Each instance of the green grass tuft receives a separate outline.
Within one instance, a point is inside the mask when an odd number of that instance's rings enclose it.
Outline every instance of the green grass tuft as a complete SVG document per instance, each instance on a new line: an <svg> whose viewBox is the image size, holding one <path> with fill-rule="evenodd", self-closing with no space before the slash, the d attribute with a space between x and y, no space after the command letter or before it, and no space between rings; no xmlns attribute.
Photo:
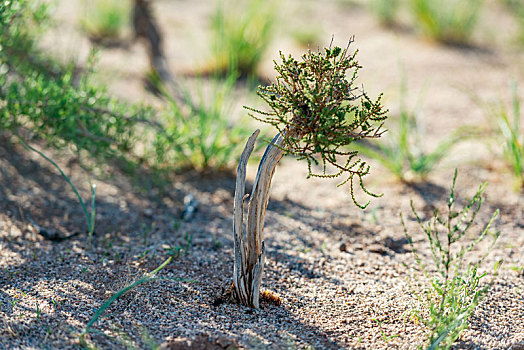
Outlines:
<svg viewBox="0 0 524 350"><path fill-rule="evenodd" d="M184 93L186 101L190 101L185 107L179 106L173 99L169 109L164 115L165 125L164 130L157 133L154 144L154 151L156 159L156 163L159 168L174 168L178 169L191 168L198 170L217 169L226 168L236 159L237 151L242 146L242 142L251 132L241 123L233 124L230 120L232 99L230 98L237 78L232 74L225 82L217 80L212 82L211 91L205 93L200 85L197 98L193 97L187 89Z"/></svg>
<svg viewBox="0 0 524 350"><path fill-rule="evenodd" d="M468 44L484 2L484 0L442 0L438 1L432 0L410 0L415 23L422 32L431 39L448 44L455 44L459 45Z"/></svg>
<svg viewBox="0 0 524 350"><path fill-rule="evenodd" d="M98 41L121 39L123 35L125 27L129 25L130 21L131 7L131 0L87 0L85 3L82 19L81 17L81 26L91 39Z"/></svg>
<svg viewBox="0 0 524 350"><path fill-rule="evenodd" d="M258 67L263 55L271 40L274 30L276 7L273 0L249 0L242 2L238 0L220 1L212 20L214 59L210 68L221 75L237 74L241 77L256 77Z"/></svg>
<svg viewBox="0 0 524 350"><path fill-rule="evenodd" d="M400 0L372 0L370 3L370 8L372 12L377 18L381 24L387 26L391 26L395 24L397 20L398 11L400 6Z"/></svg>
<svg viewBox="0 0 524 350"><path fill-rule="evenodd" d="M386 135L384 141L371 144L367 142L359 142L355 146L361 153L377 160L386 168L399 179L404 182L417 182L424 181L430 173L436 166L449 152L457 143L464 139L467 135L464 131L460 129L445 138L431 151L426 151L422 141L425 135L421 133L417 125L418 120L415 112L408 110L405 102L406 90L406 84L404 80L401 87L401 91L400 110L399 115L392 118L396 122Z"/></svg>

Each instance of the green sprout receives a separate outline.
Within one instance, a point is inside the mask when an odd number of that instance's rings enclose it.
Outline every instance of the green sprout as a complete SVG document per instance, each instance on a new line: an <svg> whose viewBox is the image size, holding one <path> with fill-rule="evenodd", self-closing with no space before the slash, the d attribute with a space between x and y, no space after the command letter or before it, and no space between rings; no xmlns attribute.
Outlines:
<svg viewBox="0 0 524 350"><path fill-rule="evenodd" d="M445 44L458 45L468 44L478 19L485 0L446 0L442 1L426 0L410 0L413 14L416 24L425 35L432 39Z"/></svg>

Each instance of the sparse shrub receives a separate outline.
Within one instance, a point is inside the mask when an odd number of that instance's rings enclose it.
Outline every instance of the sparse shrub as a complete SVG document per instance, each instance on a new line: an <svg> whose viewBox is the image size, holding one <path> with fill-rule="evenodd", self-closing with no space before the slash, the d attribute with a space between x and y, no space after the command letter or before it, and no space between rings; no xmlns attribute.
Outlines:
<svg viewBox="0 0 524 350"><path fill-rule="evenodd" d="M370 3L370 7L373 13L378 19L380 23L386 26L391 26L396 23L398 11L400 3L400 0L372 0Z"/></svg>
<svg viewBox="0 0 524 350"><path fill-rule="evenodd" d="M355 58L358 51L350 55L349 46L345 50L338 47L326 49L324 53L313 53L310 49L299 62L292 57L281 54L282 65L275 63L275 69L278 73L277 82L271 85L259 88L258 95L269 105L271 112L245 107L261 116L250 115L255 119L274 126L278 131L282 139L280 149L284 155L294 155L299 160L305 160L308 165L308 177L333 178L348 175L341 185L349 182L353 201L358 205L353 192L355 180L366 193L361 179L369 173L369 166L357 156L359 151L349 151L342 148L358 140L378 138L385 132L381 128L387 113L381 103L382 94L374 101L366 94L353 85L358 71L361 67ZM352 74L348 81L344 75L349 70ZM272 146L277 145L273 139Z"/></svg>
<svg viewBox="0 0 524 350"><path fill-rule="evenodd" d="M168 111L165 115L165 123L164 130L157 133L155 140L155 152L158 168L194 168L198 170L223 168L228 166L234 158L237 150L241 147L241 142L250 133L241 123L234 125L230 119L232 102L230 98L236 80L233 74L225 82L217 81L213 82L211 91L205 93L201 87L196 100L188 91L184 92L185 100L188 101L187 106L180 106L173 100Z"/></svg>
<svg viewBox="0 0 524 350"><path fill-rule="evenodd" d="M135 128L138 121L147 119L149 111L139 107L130 107L108 96L104 88L95 85L91 80L91 71L94 64L94 55L92 55L85 73L79 75L74 67L60 65L48 58L36 48L36 32L42 20L46 18L46 6L36 7L23 0L15 0L6 3L0 13L0 34L2 45L0 51L0 129L18 134L23 128L35 137L44 138L51 146L60 147L71 145L77 150L87 150L91 156L110 157L129 152L135 140Z"/></svg>
<svg viewBox="0 0 524 350"><path fill-rule="evenodd" d="M83 16L81 20L81 25L83 29L93 41L100 42L121 39L123 35L125 27L129 25L130 21L131 7L131 0L90 0L84 2Z"/></svg>
<svg viewBox="0 0 524 350"><path fill-rule="evenodd" d="M440 1L428 0L410 0L413 14L416 24L425 35L437 41L449 44L467 44L475 26L484 0L444 0Z"/></svg>
<svg viewBox="0 0 524 350"><path fill-rule="evenodd" d="M359 188L369 195L375 196L364 187L363 177L369 174L370 167L358 157L358 151L348 151L342 148L360 139L379 137L381 125L386 116L380 98L373 100L362 91L358 91L354 84L360 66L355 59L356 52L351 54L349 48L330 47L321 52L308 51L299 61L290 56L281 55L281 63L274 63L278 76L272 85L259 88L258 94L269 106L269 112L247 108L260 114L256 119L274 126L279 132L268 146L260 163L251 196L245 197L246 166L258 135L258 129L248 140L239 162L235 194L234 219L235 260L232 293L233 299L247 306L258 308L261 281L265 257L265 247L263 237L264 218L268 202L271 180L278 162L285 155L292 155L307 162L309 176L326 178L345 177L341 184L349 183L349 191L354 203L361 208L368 206L357 203L354 188ZM244 228L243 204L248 197L247 207L246 234Z"/></svg>
<svg viewBox="0 0 524 350"><path fill-rule="evenodd" d="M515 82L512 83L512 101L511 108L508 110L504 104L500 104L500 108L493 108L490 110L498 125L505 147L504 151L507 161L512 168L513 174L517 181L517 189L524 189L524 130L522 130L520 124L521 118L520 103L517 91L517 86Z"/></svg>
<svg viewBox="0 0 524 350"><path fill-rule="evenodd" d="M442 216L436 208L431 219L425 223L415 209L412 200L411 205L412 211L421 229L425 234L431 250L433 266L427 266L419 250L415 245L401 215L401 220L405 234L411 246L419 272L423 275L424 281L419 281L418 287L424 289L417 296L420 303L424 305L426 310L416 310L415 314L429 329L427 349L449 349L460 335L468 326L467 320L489 289L490 284L481 285L481 280L486 274L479 274L479 267L490 252L500 235L498 231L491 233L490 229L499 212L495 211L490 220L481 232L468 238L469 229L475 226L475 219L483 203L482 195L486 187L486 183L480 185L476 193L462 210L456 211L453 206L456 202L455 193L455 185L457 174L456 169L447 203L447 212ZM480 243L484 240L491 235L491 243L479 258L475 260L467 255Z"/></svg>
<svg viewBox="0 0 524 350"><path fill-rule="evenodd" d="M406 85L404 81L401 89L400 114L393 119L396 123L382 142L373 143L363 142L357 143L354 147L363 154L371 157L377 160L400 180L404 182L414 182L423 181L440 161L449 153L450 149L466 136L464 131L458 130L451 135L444 138L431 152L424 149L424 136L417 124L417 114L413 111L409 111L405 103Z"/></svg>
<svg viewBox="0 0 524 350"><path fill-rule="evenodd" d="M36 47L38 35L47 16L47 6L24 0L3 1L0 11L0 131L17 136L26 147L37 153L52 164L69 184L80 202L86 219L90 239L94 231L95 219L95 187L91 186L91 203L86 204L71 181L53 160L29 144L32 139L44 139L48 145L56 148L71 147L75 152L86 151L94 158L105 159L130 156L135 139L135 132L139 120L145 120L148 113L145 109L132 107L118 102L107 95L104 89L93 84L90 77L91 69L94 64L94 56L91 57L86 73L79 75L73 67L60 65L49 58Z"/></svg>
<svg viewBox="0 0 524 350"><path fill-rule="evenodd" d="M262 57L272 38L276 13L276 8L274 2L270 0L250 0L246 1L232 0L220 1L212 20L214 58L210 69L222 75L234 73L244 77L251 77L256 75L257 69Z"/></svg>

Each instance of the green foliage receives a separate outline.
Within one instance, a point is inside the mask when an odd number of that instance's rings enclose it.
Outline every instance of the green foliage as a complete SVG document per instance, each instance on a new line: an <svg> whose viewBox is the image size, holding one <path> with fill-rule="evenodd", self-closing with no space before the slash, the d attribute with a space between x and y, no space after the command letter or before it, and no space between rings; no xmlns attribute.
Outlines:
<svg viewBox="0 0 524 350"><path fill-rule="evenodd" d="M370 7L372 11L378 19L380 23L386 26L390 26L394 24L397 18L398 11L400 3L400 0L371 0Z"/></svg>
<svg viewBox="0 0 524 350"><path fill-rule="evenodd" d="M388 134L383 142L372 144L364 142L360 142L355 146L361 153L377 160L392 173L403 182L421 181L425 179L438 163L449 153L450 149L454 146L466 136L462 130L458 130L450 136L444 138L432 151L428 152L423 149L423 137L418 130L416 113L408 110L405 103L406 89L406 84L404 80L401 90L400 113L395 119L397 123Z"/></svg>
<svg viewBox="0 0 524 350"><path fill-rule="evenodd" d="M520 110L520 103L517 91L517 84L513 81L512 88L512 105L509 111L502 103L500 109L492 109L492 114L497 122L499 127L500 132L503 138L505 146L505 155L508 162L512 168L514 176L517 180L517 187L520 189L524 188L524 132L520 126L521 113Z"/></svg>
<svg viewBox="0 0 524 350"><path fill-rule="evenodd" d="M212 168L219 169L227 166L234 160L238 149L242 146L242 142L250 131L240 123L231 124L229 117L231 113L230 108L231 101L229 97L236 81L235 76L230 76L225 82L215 81L210 92L204 94L201 87L197 100L192 97L188 90L184 93L188 108L180 107L175 101L171 101L171 107L165 117L164 131L159 131L155 138L154 145L158 168L169 168L174 166L179 169L186 168L193 168L200 170Z"/></svg>
<svg viewBox="0 0 524 350"><path fill-rule="evenodd" d="M0 49L0 129L16 133L22 128L30 130L38 137L46 139L49 144L55 147L73 145L76 150L86 150L93 156L110 157L130 151L133 145L136 125L139 120L145 120L148 114L147 110L137 107L129 107L109 97L103 88L97 86L90 81L91 69L94 64L94 55L91 56L86 72L80 76L73 67L65 67L52 62L37 49L35 44L36 38L34 34L41 22L46 16L46 6L35 6L24 0L14 0L9 2L4 2L0 12L0 35L2 45ZM27 23L28 17L35 20Z"/></svg>
<svg viewBox="0 0 524 350"><path fill-rule="evenodd" d="M161 167L166 163L175 164L177 168L192 167L199 169L226 166L233 157L236 148L247 134L241 126L231 126L228 119L227 98L232 89L235 80L232 76L221 86L216 85L213 92L205 98L201 92L198 101L194 101L186 90L187 106L178 106L173 102L166 124L150 122L150 110L139 107L125 105L108 96L104 88L95 85L90 78L96 55L91 55L84 73L79 74L73 66L62 66L45 57L36 47L36 33L46 15L46 8L24 0L15 0L7 3L0 10L0 31L2 45L0 51L0 129L44 139L53 147L59 148L69 146L78 152L85 150L91 157L107 159L117 157L131 161L136 143L140 141L145 144L145 152L148 157L154 151L147 146L147 140L155 140L155 150L159 153L149 158L159 160L148 164ZM139 141L138 130L142 136Z"/></svg>
<svg viewBox="0 0 524 350"><path fill-rule="evenodd" d="M271 40L274 29L274 21L276 14L276 8L273 1L263 0L250 0L246 1L234 0L227 0L225 4L221 1L212 19L213 40L215 60L212 64L212 69L223 75L234 73L244 77L254 76L263 55Z"/></svg>
<svg viewBox="0 0 524 350"><path fill-rule="evenodd" d="M31 129L37 136L45 138L53 147L63 147L69 144L75 145L76 150L85 149L92 155L116 155L118 151L126 152L131 149L133 142L135 123L134 117L127 117L123 115L129 111L131 116L142 112L134 108L128 109L106 95L104 90L91 84L87 78L81 78L78 82L78 86L74 85L72 70L54 79L48 77L37 72L28 72L20 76L16 70L9 70L6 74L0 75L0 100L5 101L0 108L0 128L14 131L20 127Z"/></svg>
<svg viewBox="0 0 524 350"><path fill-rule="evenodd" d="M21 0L14 0L0 2L0 76L4 76L8 70L17 67L21 71L29 69L39 72L55 72L59 67L48 58L43 56L35 47L35 43L48 21L47 8L47 4L35 1Z"/></svg>
<svg viewBox="0 0 524 350"><path fill-rule="evenodd" d="M101 41L109 39L117 39L121 37L125 26L129 24L131 9L131 0L88 0L85 3L81 25L84 31L86 31L90 38L97 41Z"/></svg>
<svg viewBox="0 0 524 350"><path fill-rule="evenodd" d="M63 66L50 59L37 48L36 42L47 17L47 7L36 2L23 0L2 1L0 10L0 130L17 136L26 147L37 153L52 164L69 184L81 204L86 219L90 240L94 231L95 223L95 187L90 185L91 195L90 212L73 184L57 164L43 153L28 144L24 139L28 137L43 139L52 147L59 148L70 146L77 152L84 150L92 157L105 159L129 156L136 138L135 134L139 120L146 120L148 111L142 108L126 106L109 97L104 90L91 82L91 70L94 64L94 55L90 56L89 63L85 73L80 75L73 66Z"/></svg>
<svg viewBox="0 0 524 350"><path fill-rule="evenodd" d="M485 183L480 185L476 193L462 210L455 211L453 207L456 201L455 194L455 185L457 174L456 169L447 203L447 213L441 216L436 208L430 221L424 222L416 211L411 200L412 212L429 243L434 266L430 267L426 266L419 252L416 248L401 215L401 220L405 234L411 246L418 267L428 282L424 286L424 295L418 295L419 300L427 307L428 317L420 317L422 313L417 311L417 315L430 330L428 341L428 349L449 349L464 329L468 327L467 320L488 290L489 284L481 286L480 283L485 274L479 275L478 268L491 250L499 236L501 232L490 233L490 228L498 214L498 209L493 215L488 223L482 231L471 239L465 242L469 230L474 224L475 219L482 205L482 194L486 187ZM468 257L469 264L464 268L467 255L481 242L485 240L487 236L492 236L492 242L481 257L475 261Z"/></svg>
<svg viewBox="0 0 524 350"><path fill-rule="evenodd" d="M424 34L433 39L448 44L467 44L473 31L483 4L484 0L444 0L440 1L428 0L410 0L415 21L417 25Z"/></svg>
<svg viewBox="0 0 524 350"><path fill-rule="evenodd" d="M375 138L380 136L382 123L386 116L381 103L381 96L375 102L353 85L360 67L355 58L357 51L349 55L349 43L346 49L335 47L316 53L309 51L299 61L290 56L286 57L281 53L282 64L274 63L277 73L276 82L266 87L259 87L258 94L269 106L272 111L266 112L248 108L262 115L254 118L274 126L284 138L283 149L286 154L290 154L306 160L308 164L309 176L322 177L336 177L346 174L347 178L342 184L349 182L353 201L358 205L354 196L354 182L355 176L363 191L371 195L364 187L361 178L369 173L369 166L356 156L359 151L347 151L342 148L362 138ZM322 170L318 174L313 169L313 165L322 164ZM336 169L332 173L328 173L328 167ZM348 70L351 78L347 79Z"/></svg>

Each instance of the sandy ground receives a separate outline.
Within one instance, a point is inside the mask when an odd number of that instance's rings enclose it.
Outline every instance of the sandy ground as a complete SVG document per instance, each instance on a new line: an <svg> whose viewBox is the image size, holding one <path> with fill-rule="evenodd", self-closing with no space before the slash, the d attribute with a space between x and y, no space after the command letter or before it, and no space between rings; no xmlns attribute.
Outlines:
<svg viewBox="0 0 524 350"><path fill-rule="evenodd" d="M221 290L230 284L233 267L232 217L234 172L206 174L188 173L174 176L164 192L142 181L140 186L110 167L87 174L67 151L46 150L80 188L84 198L88 198L88 176L98 184L96 230L93 245L88 245L80 206L64 181L49 164L2 137L0 147L0 348L78 348L77 336L101 304L115 292L160 265L178 246L183 251L159 274L163 279L141 285L115 302L100 319L91 333L91 342L102 348L146 348L154 342L168 348L234 348L263 349L324 348L409 349L423 344L426 329L409 313L417 305L412 290L414 261L397 214L403 212L418 248L427 253L424 237L409 214L409 199L425 217L444 205L455 166L459 168L457 191L463 204L483 181L489 181L485 202L473 231L479 232L497 208L502 212L493 227L501 231L499 242L484 264L489 280L496 260L505 261L492 289L476 311L456 347L462 349L523 349L524 345L524 196L513 191L511 174L501 160L502 145L488 133L492 125L476 98L489 102L509 99L509 81L524 81L524 53L511 43L514 24L495 2L488 2L472 48L443 47L423 40L405 25L393 30L381 29L364 6L346 1L288 1L280 14L284 19L261 67L261 75L271 78L272 60L281 48L293 53L301 53L288 34L292 26L312 25L325 34L324 45L335 35L335 43L342 45L350 35L355 35L362 69L360 76L370 94L385 91L385 102L393 113L398 109L400 81L405 78L408 86L407 104L414 107L419 99L425 132L424 145L430 148L458 126L481 126L487 136L459 144L424 184L410 186L399 183L379 165L371 162L374 171L367 181L370 190L384 194L363 211L354 207L345 188L336 188L336 182L307 178L304 164L284 158L275 175L265 226L267 261L262 288L278 293L284 303L280 306L264 303L259 311L232 304L213 305ZM203 66L209 53L209 16L214 10L207 0L155 1L155 9L166 38L167 54L171 69L183 80L192 81L187 75ZM101 51L100 76L120 98L157 104L161 103L145 91L142 78L148 62L141 45ZM78 29L78 2L61 2L56 12L60 21L41 44L59 55L75 55L81 63L90 45ZM33 223L66 234L81 233L68 241L49 242L37 234ZM183 198L190 193L199 201L199 210L190 222L180 220ZM256 169L254 162L247 171L251 185Z"/></svg>

